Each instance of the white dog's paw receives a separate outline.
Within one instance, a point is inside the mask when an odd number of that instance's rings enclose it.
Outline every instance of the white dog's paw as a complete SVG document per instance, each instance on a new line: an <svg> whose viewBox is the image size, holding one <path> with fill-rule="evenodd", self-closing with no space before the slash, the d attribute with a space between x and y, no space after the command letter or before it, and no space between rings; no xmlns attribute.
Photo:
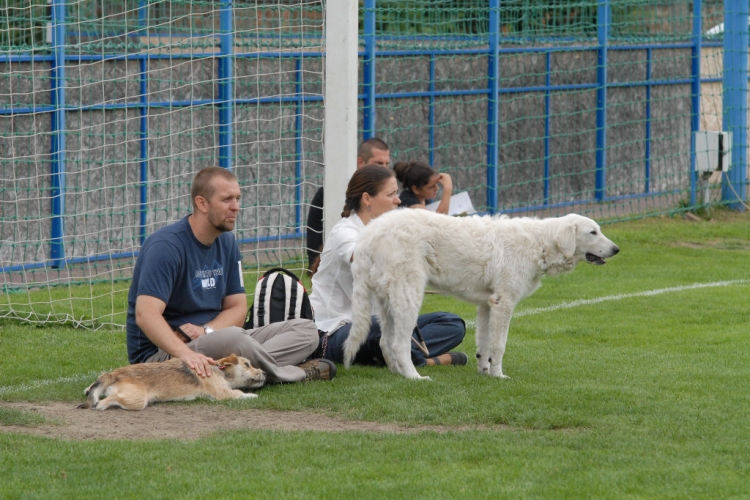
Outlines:
<svg viewBox="0 0 750 500"><path fill-rule="evenodd" d="M491 367L491 370L490 375L497 378L506 379L511 378L503 374L502 367L500 366L495 365Z"/></svg>
<svg viewBox="0 0 750 500"><path fill-rule="evenodd" d="M503 374L501 370L497 371L492 368L493 367L489 366L478 366L478 373L481 375L485 375L497 378L506 379L510 379L509 376Z"/></svg>
<svg viewBox="0 0 750 500"><path fill-rule="evenodd" d="M244 399L250 399L257 398L258 396L257 394L253 393L244 393L244 391L240 397L239 395L239 398Z"/></svg>

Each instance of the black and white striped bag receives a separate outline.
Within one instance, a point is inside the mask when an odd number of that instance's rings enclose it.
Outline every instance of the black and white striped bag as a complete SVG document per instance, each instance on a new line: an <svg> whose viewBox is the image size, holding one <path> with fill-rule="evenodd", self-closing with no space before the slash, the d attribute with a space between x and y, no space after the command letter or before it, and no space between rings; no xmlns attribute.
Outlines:
<svg viewBox="0 0 750 500"><path fill-rule="evenodd" d="M313 320L314 316L307 292L303 284L293 272L283 268L272 268L265 272L258 282L256 286L253 302L249 309L244 327L246 329L257 328L275 322L301 318Z"/></svg>

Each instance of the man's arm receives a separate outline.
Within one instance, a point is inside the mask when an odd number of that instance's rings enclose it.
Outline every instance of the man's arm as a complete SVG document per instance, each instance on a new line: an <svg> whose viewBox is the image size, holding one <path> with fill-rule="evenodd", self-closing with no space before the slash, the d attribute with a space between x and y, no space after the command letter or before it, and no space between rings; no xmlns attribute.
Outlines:
<svg viewBox="0 0 750 500"><path fill-rule="evenodd" d="M147 295L139 295L136 300L135 311L135 319L138 326L149 339L158 347L172 356L182 360L201 377L211 376L211 366L216 364L215 360L192 350L180 340L163 317L163 313L166 307L166 303L155 297Z"/></svg>
<svg viewBox="0 0 750 500"><path fill-rule="evenodd" d="M235 294L225 297L222 301L222 311L213 319L208 322L208 325L215 330L232 326L242 327L246 318L248 309L246 296L243 292L242 294ZM179 328L193 340L205 334L205 331L202 325L196 325L189 323L182 324Z"/></svg>
<svg viewBox="0 0 750 500"><path fill-rule="evenodd" d="M231 326L243 326L247 315L248 307L245 293L226 296L222 302L222 311L217 317L210 321L210 326L215 330Z"/></svg>

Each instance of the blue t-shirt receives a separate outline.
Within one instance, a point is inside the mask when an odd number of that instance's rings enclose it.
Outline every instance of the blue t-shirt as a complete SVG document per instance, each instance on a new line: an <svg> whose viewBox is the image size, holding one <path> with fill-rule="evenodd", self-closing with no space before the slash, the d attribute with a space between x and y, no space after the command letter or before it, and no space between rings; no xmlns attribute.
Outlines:
<svg viewBox="0 0 750 500"><path fill-rule="evenodd" d="M135 321L135 305L138 295L149 295L167 303L163 316L172 329L186 323L201 325L214 319L222 310L222 301L226 296L245 292L242 276L241 255L233 233L224 231L209 247L196 240L188 221L188 216L175 223L161 228L146 239L137 258L128 298L128 310L126 322L128 357L130 363L141 363L155 353L158 349L139 328Z"/></svg>

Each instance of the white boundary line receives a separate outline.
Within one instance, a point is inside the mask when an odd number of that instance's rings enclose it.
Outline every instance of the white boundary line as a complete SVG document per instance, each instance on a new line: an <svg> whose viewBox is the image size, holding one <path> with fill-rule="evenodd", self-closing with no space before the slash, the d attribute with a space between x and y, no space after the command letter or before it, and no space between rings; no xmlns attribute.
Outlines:
<svg viewBox="0 0 750 500"><path fill-rule="evenodd" d="M621 294L601 297L593 299L583 299L545 307L525 309L514 314L514 318L533 315L606 302L658 295L662 294L686 291L704 288L721 287L750 284L750 279L733 280L707 283L697 283L690 285L671 287L627 294ZM50 380L40 380L27 384L0 387L0 395L30 390L49 385L68 382L77 382L92 379L101 372L89 372L87 373ZM466 325L475 327L475 320L467 320Z"/></svg>
<svg viewBox="0 0 750 500"><path fill-rule="evenodd" d="M514 314L514 317L520 317L588 305L596 304L609 301L613 301L658 295L666 293L679 292L696 289L716 287L723 287L737 285L741 285L750 283L750 279L743 279L741 280L735 280L706 283L695 283L691 285L687 285L646 291L627 294L621 294L591 299L584 299L568 302L546 307L526 309Z"/></svg>
<svg viewBox="0 0 750 500"><path fill-rule="evenodd" d="M733 280L705 283L696 283L688 285L651 290L626 294L620 294L590 299L583 299L570 302L566 302L546 307L532 308L519 311L513 314L513 318L528 316L583 306L596 304L604 302L651 296L669 293L679 292L704 288L733 286L736 285L745 285L750 283L750 279ZM475 327L475 320L468 320L466 325Z"/></svg>
<svg viewBox="0 0 750 500"><path fill-rule="evenodd" d="M31 383L14 386L6 386L0 387L0 396L11 393L21 392L38 388L59 383L72 382L80 382L85 380L89 380L93 381L101 372L93 372L66 377L62 377L57 379L39 380L31 382Z"/></svg>

